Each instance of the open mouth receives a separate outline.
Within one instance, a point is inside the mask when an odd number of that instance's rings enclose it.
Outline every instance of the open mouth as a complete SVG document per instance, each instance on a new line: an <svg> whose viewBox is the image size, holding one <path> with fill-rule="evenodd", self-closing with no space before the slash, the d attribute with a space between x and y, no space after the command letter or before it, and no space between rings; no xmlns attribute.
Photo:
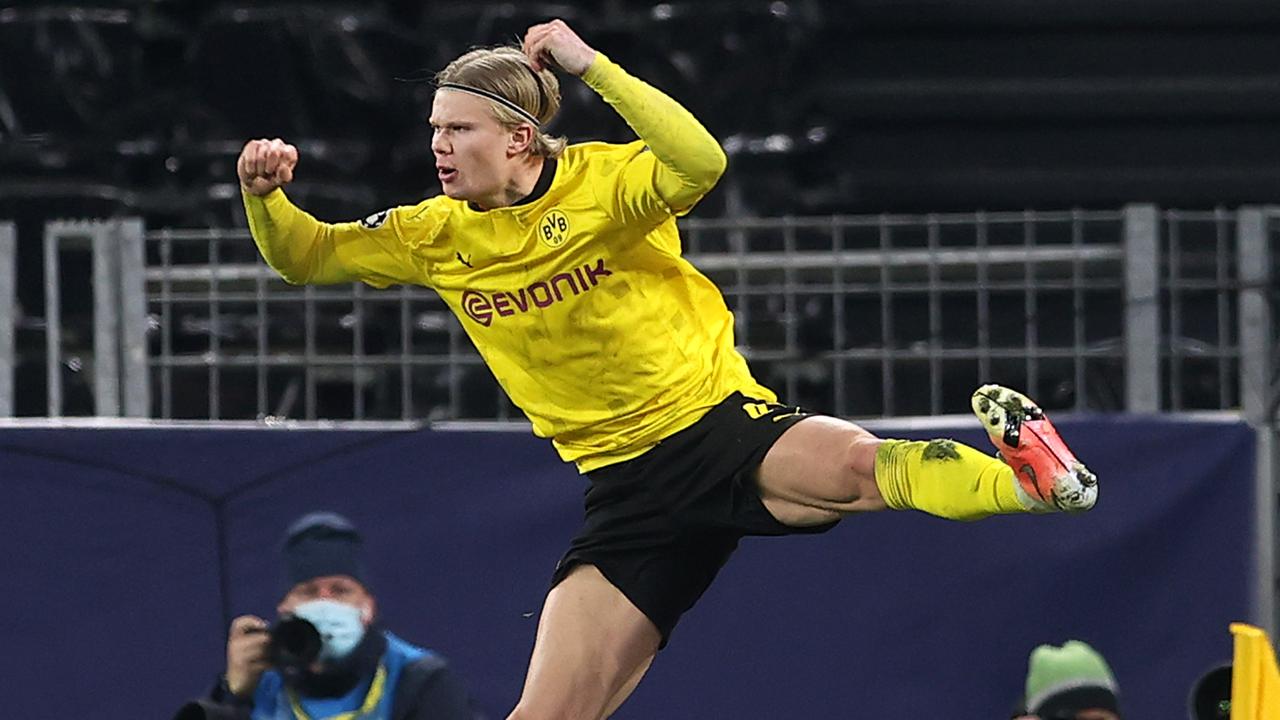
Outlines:
<svg viewBox="0 0 1280 720"><path fill-rule="evenodd" d="M437 172L439 180L443 183L451 182L457 178L458 172L456 168L445 166L437 166Z"/></svg>

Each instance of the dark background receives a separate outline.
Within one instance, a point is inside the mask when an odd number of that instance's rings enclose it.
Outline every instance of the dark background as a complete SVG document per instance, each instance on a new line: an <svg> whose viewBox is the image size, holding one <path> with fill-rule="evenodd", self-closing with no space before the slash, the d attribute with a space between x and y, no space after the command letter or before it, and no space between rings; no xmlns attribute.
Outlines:
<svg viewBox="0 0 1280 720"><path fill-rule="evenodd" d="M591 43L687 105L725 145L733 158L727 178L698 211L704 215L1112 207L1136 200L1192 209L1280 199L1280 5L1265 0L1209 3L1184 0L894 0L654 3L625 0L563 3L389 1L229 2L135 0L97 3L25 2L0 10L0 216L141 213L149 225L244 225L235 190L234 159L246 138L280 136L299 145L303 157L293 194L322 218L348 219L437 192L425 123L431 92L430 84L395 79L428 76L470 46L514 40L532 23L563 16ZM626 126L579 81L564 77L564 113L552 128L572 139L626 140Z"/></svg>
<svg viewBox="0 0 1280 720"><path fill-rule="evenodd" d="M270 617L282 593L277 546L284 528L301 513L323 507L348 514L366 533L372 584L389 627L450 657L490 718L502 718L518 698L550 572L580 522L583 480L542 441L522 433L0 429L0 577L5 578L0 600L0 694L9 717L45 720L166 718L183 699L203 691L223 668L228 616L250 612ZM850 518L822 536L746 540L706 596L683 621L618 720L818 720L854 718L1003 719L1021 691L1028 654L1037 644L1082 638L1105 654L1119 681L1128 720L1182 719L1190 686L1204 670L1231 657L1228 623L1249 619L1253 536L1254 431L1242 424L1094 416L1058 422L1059 429L1102 480L1099 504L1084 516L1013 516L961 524L914 513L885 512ZM883 436L950 437L987 448L977 426L903 433L902 426L870 425Z"/></svg>

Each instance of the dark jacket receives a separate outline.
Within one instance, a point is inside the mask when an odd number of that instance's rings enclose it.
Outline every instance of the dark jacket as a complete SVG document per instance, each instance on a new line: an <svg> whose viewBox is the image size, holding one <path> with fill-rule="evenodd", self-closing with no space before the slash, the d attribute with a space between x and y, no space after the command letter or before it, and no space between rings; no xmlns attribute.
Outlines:
<svg viewBox="0 0 1280 720"><path fill-rule="evenodd" d="M463 686L440 655L414 646L385 631L371 631L344 662L320 674L304 673L289 681L289 685L302 698L341 697L367 685L381 663L388 671L388 691L373 717L389 720L472 720L474 714ZM252 700L238 698L230 694L224 683L219 683L207 698L189 703L175 716L175 720L249 720L257 718L293 717L284 691L284 679L273 669L265 673Z"/></svg>

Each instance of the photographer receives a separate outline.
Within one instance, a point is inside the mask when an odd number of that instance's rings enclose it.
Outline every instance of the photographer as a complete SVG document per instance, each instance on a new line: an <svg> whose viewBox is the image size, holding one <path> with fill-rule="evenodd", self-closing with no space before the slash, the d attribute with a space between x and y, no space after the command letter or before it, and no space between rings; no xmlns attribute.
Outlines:
<svg viewBox="0 0 1280 720"><path fill-rule="evenodd" d="M282 552L288 589L277 608L279 619L274 627L256 616L244 615L233 619L227 642L227 671L208 699L189 704L181 710L174 720L205 718L216 720L305 720L344 716L385 720L468 719L473 717L463 686L440 655L411 645L381 628L376 620L376 601L365 582L360 535L347 519L332 513L310 513L289 527Z"/></svg>

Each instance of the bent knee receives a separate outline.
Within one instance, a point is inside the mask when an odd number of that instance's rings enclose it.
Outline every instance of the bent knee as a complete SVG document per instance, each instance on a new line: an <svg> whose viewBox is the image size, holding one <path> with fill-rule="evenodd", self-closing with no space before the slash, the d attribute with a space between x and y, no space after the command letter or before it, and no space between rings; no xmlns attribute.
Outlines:
<svg viewBox="0 0 1280 720"><path fill-rule="evenodd" d="M834 485L831 489L831 500L843 506L855 506L869 499L879 500L880 496L875 480L875 459L878 448L883 441L865 430L858 428L856 434L849 439Z"/></svg>
<svg viewBox="0 0 1280 720"><path fill-rule="evenodd" d="M859 427L849 439L845 454L844 463L846 469L856 477L873 479L875 470L875 459L877 451L883 441L871 433Z"/></svg>
<svg viewBox="0 0 1280 720"><path fill-rule="evenodd" d="M781 440L766 457L759 478L761 496L775 515L782 505L793 506L787 515L800 514L809 520L814 510L840 515L870 510L878 510L884 507L875 478L875 461L877 450L883 441L861 427L837 418L815 416L796 424L782 440L790 442L780 451ZM820 522L826 522L833 518L823 515Z"/></svg>

